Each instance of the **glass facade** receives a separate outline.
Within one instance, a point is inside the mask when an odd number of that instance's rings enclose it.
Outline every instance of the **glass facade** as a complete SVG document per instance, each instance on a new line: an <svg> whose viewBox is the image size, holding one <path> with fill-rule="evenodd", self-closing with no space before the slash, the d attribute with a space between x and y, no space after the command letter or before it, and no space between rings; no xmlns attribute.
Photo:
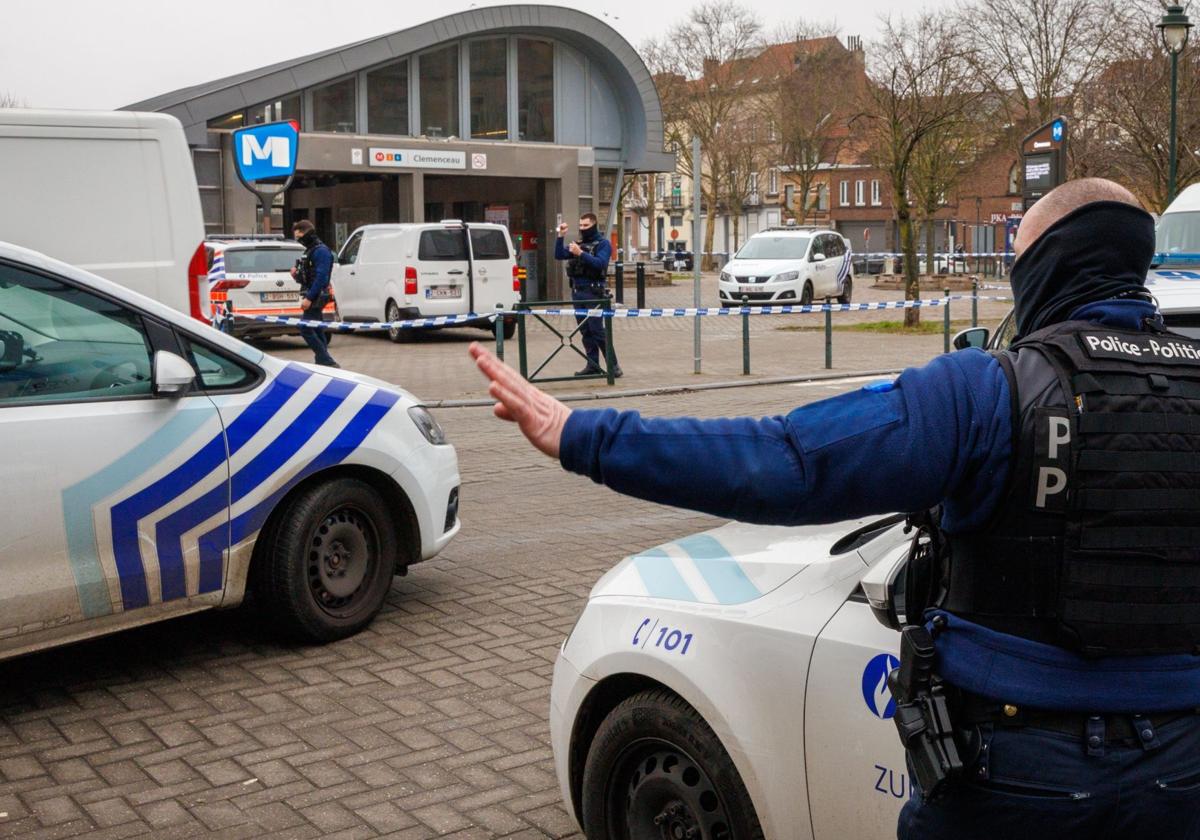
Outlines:
<svg viewBox="0 0 1200 840"><path fill-rule="evenodd" d="M518 140L554 142L554 47L552 43L526 39L517 39L518 90Z"/></svg>
<svg viewBox="0 0 1200 840"><path fill-rule="evenodd" d="M401 62L369 72L366 77L367 115L367 130L373 133L401 135L407 135L409 131L408 61Z"/></svg>
<svg viewBox="0 0 1200 840"><path fill-rule="evenodd" d="M356 131L356 80L351 77L324 87L316 89L312 92L312 123L310 130L320 132L352 133Z"/></svg>
<svg viewBox="0 0 1200 840"><path fill-rule="evenodd" d="M503 140L508 138L507 97L507 38L487 39L469 42L470 82L470 113L471 137L479 139Z"/></svg>
<svg viewBox="0 0 1200 840"><path fill-rule="evenodd" d="M263 104L251 109L249 113L252 123L257 124L295 119L299 121L301 117L301 99L298 94L278 101Z"/></svg>
<svg viewBox="0 0 1200 840"><path fill-rule="evenodd" d="M421 133L430 137L459 136L459 46L455 44L435 51L422 54L419 59L419 87L421 122Z"/></svg>

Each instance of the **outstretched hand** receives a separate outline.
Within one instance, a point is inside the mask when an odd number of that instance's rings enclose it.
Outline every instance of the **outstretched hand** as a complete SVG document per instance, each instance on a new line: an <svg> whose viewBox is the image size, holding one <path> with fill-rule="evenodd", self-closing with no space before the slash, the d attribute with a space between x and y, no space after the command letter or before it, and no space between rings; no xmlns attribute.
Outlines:
<svg viewBox="0 0 1200 840"><path fill-rule="evenodd" d="M567 406L529 383L516 372L477 342L472 342L469 351L482 373L490 380L489 394L498 401L493 410L497 417L516 423L521 431L536 448L555 459L559 456L561 438L570 410Z"/></svg>

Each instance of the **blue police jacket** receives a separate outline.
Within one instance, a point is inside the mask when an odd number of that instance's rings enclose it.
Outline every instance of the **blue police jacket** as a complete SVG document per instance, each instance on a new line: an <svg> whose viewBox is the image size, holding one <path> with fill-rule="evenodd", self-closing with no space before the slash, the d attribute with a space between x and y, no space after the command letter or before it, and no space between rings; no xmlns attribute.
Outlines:
<svg viewBox="0 0 1200 840"><path fill-rule="evenodd" d="M318 243L313 250L310 258L313 269L313 279L304 294L307 299L313 302L317 301L322 294L326 292L330 283L333 260L333 255L331 249L323 243Z"/></svg>
<svg viewBox="0 0 1200 840"><path fill-rule="evenodd" d="M642 418L637 411L574 410L564 429L559 459L564 467L628 495L747 522L782 525L817 524L897 511L916 511L943 503L943 527L950 533L981 528L1001 501L1010 468L1012 419L1008 383L997 360L981 350L966 350L940 356L923 367L907 369L895 380L796 408L786 415L759 419ZM1068 651L1002 634L950 615L949 627L937 636L939 674L956 686L999 700L1043 708L1094 712L1167 711L1200 706L1200 655L1086 659ZM1142 300L1121 299L1091 303L1074 309L1068 317L1107 326L1141 329L1143 319L1156 313L1153 304Z"/></svg>
<svg viewBox="0 0 1200 840"><path fill-rule="evenodd" d="M597 233L595 236L598 241L594 254L590 254L584 251L579 255L579 259L600 274L601 278L605 276L612 253L611 241ZM555 260L569 260L573 258L562 237L557 237L555 245Z"/></svg>

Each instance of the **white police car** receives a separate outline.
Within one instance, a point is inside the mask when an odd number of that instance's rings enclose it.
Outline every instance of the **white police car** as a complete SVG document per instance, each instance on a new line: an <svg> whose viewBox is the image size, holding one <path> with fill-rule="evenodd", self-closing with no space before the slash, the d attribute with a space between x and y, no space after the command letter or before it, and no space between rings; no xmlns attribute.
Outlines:
<svg viewBox="0 0 1200 840"><path fill-rule="evenodd" d="M407 392L362 375L278 360L137 293L31 251L0 242L0 436L6 452L0 473L0 659L193 611L238 605L250 586L271 627L315 642L341 638L365 626L381 608L394 574L438 553L459 530L457 455L432 417Z"/></svg>
<svg viewBox="0 0 1200 840"><path fill-rule="evenodd" d="M796 303L807 305L827 297L836 297L839 303L851 303L853 281L852 254L849 242L836 231L806 226L784 226L757 233L750 237L720 273L718 283L719 298L722 305L739 304L744 298L750 303Z"/></svg>
<svg viewBox="0 0 1200 840"><path fill-rule="evenodd" d="M556 768L565 801L590 840L617 838L815 838L819 840L894 838L897 813L910 792L885 675L896 666L899 636L872 615L894 609L910 542L899 515L880 520L793 528L755 526L733 523L628 557L598 581L556 661L552 691L551 732Z"/></svg>

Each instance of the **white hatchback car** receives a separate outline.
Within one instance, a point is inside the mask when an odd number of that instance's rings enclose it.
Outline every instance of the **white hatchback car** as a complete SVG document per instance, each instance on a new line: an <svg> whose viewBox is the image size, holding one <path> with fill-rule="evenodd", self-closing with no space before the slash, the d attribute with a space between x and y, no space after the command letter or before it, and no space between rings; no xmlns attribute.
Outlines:
<svg viewBox="0 0 1200 840"><path fill-rule="evenodd" d="M304 317L306 313L299 308L300 287L290 273L306 250L299 243L277 236L219 237L209 237L205 244L208 255L210 294L214 317L220 317L222 307L246 315L269 315L296 318ZM245 340L271 335L298 334L298 327L235 318L229 322L230 333ZM323 312L330 321L336 317L336 304L331 300Z"/></svg>
<svg viewBox="0 0 1200 840"><path fill-rule="evenodd" d="M394 576L441 551L459 530L457 455L432 417L411 395L386 383L350 372L281 361L137 293L32 251L0 243L0 438L9 454L0 466L4 503L0 507L0 659L202 609L236 606L251 587L272 628L317 642L348 636L366 625L381 608Z"/></svg>
<svg viewBox="0 0 1200 840"><path fill-rule="evenodd" d="M744 297L750 303L796 303L807 305L828 297L836 298L839 303L851 303L853 281L852 254L849 242L835 231L819 228L789 226L756 233L750 237L720 273L718 285L719 298L722 305L739 305Z"/></svg>

